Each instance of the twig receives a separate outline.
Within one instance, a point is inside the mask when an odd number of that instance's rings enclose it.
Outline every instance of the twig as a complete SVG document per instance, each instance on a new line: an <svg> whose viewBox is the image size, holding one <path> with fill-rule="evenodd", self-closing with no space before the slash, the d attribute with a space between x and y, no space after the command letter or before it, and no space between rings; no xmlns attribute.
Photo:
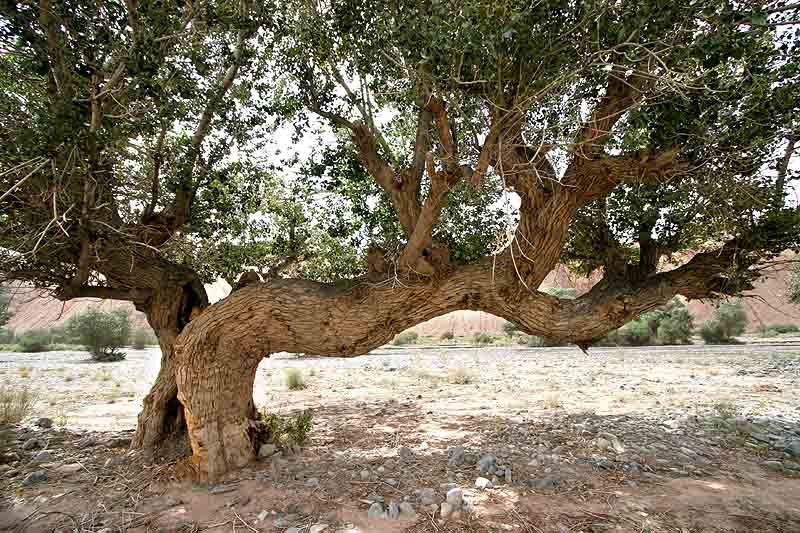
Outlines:
<svg viewBox="0 0 800 533"><path fill-rule="evenodd" d="M232 510L233 513L240 522L253 532L258 533L258 530L257 530L251 526L246 522L237 514L235 510Z"/></svg>

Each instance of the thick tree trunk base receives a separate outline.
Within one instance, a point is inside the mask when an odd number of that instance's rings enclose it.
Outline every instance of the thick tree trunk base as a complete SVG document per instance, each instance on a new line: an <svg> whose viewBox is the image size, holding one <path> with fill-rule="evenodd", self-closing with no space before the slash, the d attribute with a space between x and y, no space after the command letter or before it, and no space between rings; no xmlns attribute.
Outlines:
<svg viewBox="0 0 800 533"><path fill-rule="evenodd" d="M183 405L191 444L194 468L200 481L216 482L227 472L244 466L256 458L252 435L253 421L256 415L252 394L258 359L229 356L218 356L213 347L204 346L204 351L194 351L190 347L179 355L176 375L178 388L178 397Z"/></svg>
<svg viewBox="0 0 800 533"><path fill-rule="evenodd" d="M183 406L178 399L178 390L175 375L174 343L161 342L162 357L159 373L153 386L143 402L143 408L138 417L137 428L131 447L135 449L141 449L150 454L168 456L179 456L188 454L190 450L186 423Z"/></svg>

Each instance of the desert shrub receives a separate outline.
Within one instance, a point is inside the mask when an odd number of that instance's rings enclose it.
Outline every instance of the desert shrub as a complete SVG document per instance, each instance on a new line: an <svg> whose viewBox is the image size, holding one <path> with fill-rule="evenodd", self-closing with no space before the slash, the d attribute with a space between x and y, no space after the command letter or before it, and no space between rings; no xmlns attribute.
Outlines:
<svg viewBox="0 0 800 533"><path fill-rule="evenodd" d="M81 344L80 339L75 336L74 332L69 330L66 326L56 326L51 328L47 331L49 338L49 344L75 345Z"/></svg>
<svg viewBox="0 0 800 533"><path fill-rule="evenodd" d="M138 328L133 334L132 346L138 350L145 349L147 346L158 345L158 339L152 331L146 328Z"/></svg>
<svg viewBox="0 0 800 533"><path fill-rule="evenodd" d="M271 413L265 413L259 412L255 427L254 439L258 444L271 443L281 447L304 445L313 424L313 419L310 412L304 412L295 416L281 416Z"/></svg>
<svg viewBox="0 0 800 533"><path fill-rule="evenodd" d="M693 327L693 317L685 304L679 298L674 298L669 302L656 310L644 314L607 335L600 343L606 345L641 346L659 344L663 345L690 344Z"/></svg>
<svg viewBox="0 0 800 533"><path fill-rule="evenodd" d="M0 328L0 344L4 345L9 344L14 344L16 341L16 337L14 331L10 329L4 328Z"/></svg>
<svg viewBox="0 0 800 533"><path fill-rule="evenodd" d="M18 345L21 352L31 353L40 352L44 352L49 350L50 338L48 333L46 330L36 329L24 332L18 339Z"/></svg>
<svg viewBox="0 0 800 533"><path fill-rule="evenodd" d="M454 368L456 369L451 369L448 376L448 380L450 383L463 385L472 383L474 379L474 373L468 369L462 368Z"/></svg>
<svg viewBox="0 0 800 533"><path fill-rule="evenodd" d="M454 333L451 331L447 331L441 334L440 339L442 340L450 340L454 339Z"/></svg>
<svg viewBox="0 0 800 533"><path fill-rule="evenodd" d="M398 346L411 344L415 344L420 336L416 332L412 331L406 331L399 334L393 339L392 344Z"/></svg>
<svg viewBox="0 0 800 533"><path fill-rule="evenodd" d="M285 379L288 390L301 390L306 388L306 384L302 373L299 369L295 368L289 368L285 370Z"/></svg>
<svg viewBox="0 0 800 533"><path fill-rule="evenodd" d="M4 384L0 386L0 423L17 423L30 415L37 400L37 395L27 385L19 386L9 386Z"/></svg>
<svg viewBox="0 0 800 533"><path fill-rule="evenodd" d="M744 333L748 322L747 316L743 306L740 300L729 300L719 304L716 308L714 314L714 318L704 323L700 330L700 334L706 344L724 344L737 342L735 336Z"/></svg>
<svg viewBox="0 0 800 533"><path fill-rule="evenodd" d="M777 324L775 325L768 325L770 326L763 325L758 329L759 335L763 337L773 337L782 334L793 333L800 332L800 326L792 324Z"/></svg>
<svg viewBox="0 0 800 533"><path fill-rule="evenodd" d="M514 322L510 321L506 321L503 325L503 330L505 334L509 337L513 337L515 333L519 332L519 325Z"/></svg>
<svg viewBox="0 0 800 533"><path fill-rule="evenodd" d="M92 309L74 316L68 321L67 328L69 334L80 340L81 344L91 353L94 360L103 362L123 360L126 354L119 349L128 344L130 334L129 315L122 310L109 312Z"/></svg>
<svg viewBox="0 0 800 533"><path fill-rule="evenodd" d="M495 339L491 334L484 332L476 332L473 337L473 343L480 345L485 345L492 344Z"/></svg>
<svg viewBox="0 0 800 533"><path fill-rule="evenodd" d="M706 344L724 344L729 343L732 339L726 335L721 324L716 320L709 320L702 325L699 331L700 336Z"/></svg>
<svg viewBox="0 0 800 533"><path fill-rule="evenodd" d="M577 298L577 289L571 288L554 287L543 290L547 293L558 298L565 299L573 299Z"/></svg>
<svg viewBox="0 0 800 533"><path fill-rule="evenodd" d="M531 335L527 337L527 346L532 347L542 347L546 346L546 342L544 338L539 336Z"/></svg>

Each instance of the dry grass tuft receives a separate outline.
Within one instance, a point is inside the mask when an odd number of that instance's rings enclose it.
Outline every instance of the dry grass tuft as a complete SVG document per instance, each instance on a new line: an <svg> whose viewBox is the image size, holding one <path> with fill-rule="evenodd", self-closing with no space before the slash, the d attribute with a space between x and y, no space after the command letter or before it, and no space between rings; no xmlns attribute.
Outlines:
<svg viewBox="0 0 800 533"><path fill-rule="evenodd" d="M38 395L26 385L16 387L14 386L2 385L0 388L0 423L17 423L30 415L38 399Z"/></svg>
<svg viewBox="0 0 800 533"><path fill-rule="evenodd" d="M469 384L473 382L475 377L474 373L470 370L463 368L456 368L450 370L448 378L448 382L455 384L464 385Z"/></svg>
<svg viewBox="0 0 800 533"><path fill-rule="evenodd" d="M285 371L285 379L288 390L301 390L307 387L302 373L299 369L293 368L287 368Z"/></svg>

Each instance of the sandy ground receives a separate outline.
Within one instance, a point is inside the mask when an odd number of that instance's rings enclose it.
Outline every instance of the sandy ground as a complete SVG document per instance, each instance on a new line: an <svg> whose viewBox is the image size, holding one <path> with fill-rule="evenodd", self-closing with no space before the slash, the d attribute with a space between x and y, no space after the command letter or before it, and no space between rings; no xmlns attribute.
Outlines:
<svg viewBox="0 0 800 533"><path fill-rule="evenodd" d="M56 427L44 430L24 424L13 428L12 448L18 456L0 474L0 490L4 495L0 528L23 531L102 531L303 531L317 533L323 531L652 531L800 531L800 456L800 389L800 339L778 338L767 344L594 349L587 355L574 348L529 349L520 347L476 348L466 346L386 347L359 358L296 358L285 355L264 360L257 373L254 396L259 408L280 414L313 413L311 441L300 451L262 459L214 488L191 483L180 463L152 463L140 453L124 448L142 401L158 369L158 350L131 351L123 363L95 364L82 353L0 354L0 381L27 384L42 395L35 414L52 418ZM308 387L290 392L285 384L287 368L300 369ZM451 488L463 489L462 501L444 518L441 504ZM24 451L23 443L40 438L52 457L45 463L35 461L36 447ZM46 471L48 480L27 485L22 482L31 472ZM393 515L399 503L405 503L400 517L384 518L380 511ZM493 486L477 488L482 477Z"/></svg>

